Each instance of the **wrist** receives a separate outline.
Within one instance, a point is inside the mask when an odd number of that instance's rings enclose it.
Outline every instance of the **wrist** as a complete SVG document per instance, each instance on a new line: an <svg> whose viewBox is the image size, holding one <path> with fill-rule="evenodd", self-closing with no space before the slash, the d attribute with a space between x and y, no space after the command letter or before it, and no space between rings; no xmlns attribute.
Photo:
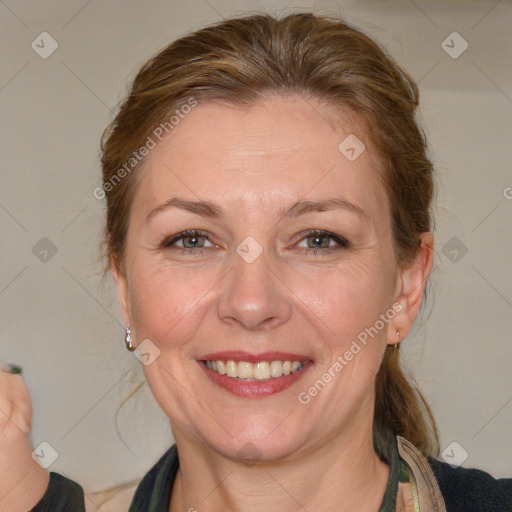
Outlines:
<svg viewBox="0 0 512 512"><path fill-rule="evenodd" d="M22 464L17 466L19 469L12 472L9 477L9 490L0 501L0 512L26 512L33 509L41 500L46 492L50 481L50 474L32 459L29 454L29 458Z"/></svg>

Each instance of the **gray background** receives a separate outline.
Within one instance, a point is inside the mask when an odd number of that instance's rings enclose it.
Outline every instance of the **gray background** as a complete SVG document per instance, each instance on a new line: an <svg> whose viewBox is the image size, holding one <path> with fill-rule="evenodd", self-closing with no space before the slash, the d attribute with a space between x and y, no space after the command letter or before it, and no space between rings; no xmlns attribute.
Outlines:
<svg viewBox="0 0 512 512"><path fill-rule="evenodd" d="M100 135L139 66L157 50L184 33L229 16L256 11L281 12L313 9L318 13L345 17L382 43L419 83L422 96L422 116L439 174L436 240L436 267L422 325L404 342L406 361L431 404L439 424L443 450L454 460L463 460L466 467L480 467L497 476L512 476L512 384L510 363L512 359L512 196L511 145L512 123L512 8L510 1L388 1L292 2L204 0L178 1L48 1L0 0L1 43L0 108L1 114L0 234L0 359L21 364L34 401L33 445L46 441L59 453L51 467L93 489L142 475L171 443L167 419L154 403L146 386L119 411L118 424L122 439L117 434L113 415L123 399L143 377L137 360L124 350L122 326L110 277L102 285L98 246L101 234L104 204L92 195L100 174L98 151ZM56 51L44 60L31 46L45 30L59 43ZM455 59L442 48L443 41L455 30L470 46ZM448 39L447 44L460 51L462 41Z"/></svg>

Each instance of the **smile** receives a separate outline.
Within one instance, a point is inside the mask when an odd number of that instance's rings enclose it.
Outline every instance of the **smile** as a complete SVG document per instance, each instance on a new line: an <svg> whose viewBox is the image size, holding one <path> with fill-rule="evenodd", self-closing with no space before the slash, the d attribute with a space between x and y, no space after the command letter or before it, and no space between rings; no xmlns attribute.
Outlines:
<svg viewBox="0 0 512 512"><path fill-rule="evenodd" d="M230 378L248 381L259 381L282 377L298 372L303 368L307 361L283 361L279 360L267 361L262 361L254 363L246 361L224 360L207 360L205 363L207 368L216 372L220 375L225 375Z"/></svg>
<svg viewBox="0 0 512 512"><path fill-rule="evenodd" d="M251 398L261 398L280 393L300 379L314 366L314 362L305 355L291 354L280 352L271 352L256 354L235 351L233 352L219 352L206 355L202 357L197 361L210 381L217 387L240 397Z"/></svg>

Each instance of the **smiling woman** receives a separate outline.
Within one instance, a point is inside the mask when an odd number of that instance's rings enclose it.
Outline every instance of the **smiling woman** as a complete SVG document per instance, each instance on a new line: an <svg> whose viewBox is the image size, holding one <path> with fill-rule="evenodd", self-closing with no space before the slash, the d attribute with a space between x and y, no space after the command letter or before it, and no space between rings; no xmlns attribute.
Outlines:
<svg viewBox="0 0 512 512"><path fill-rule="evenodd" d="M439 444L435 423L425 399L403 374L398 351L420 309L433 258L430 209L433 192L433 167L426 154L426 141L415 120L419 91L410 77L367 36L339 20L302 13L279 19L264 15L227 20L183 37L165 48L143 66L102 141L103 182L107 205L105 240L107 266L115 279L129 350L138 349L146 358L142 369L154 397L168 417L176 443L140 482L129 511L247 511L300 509L315 511L504 511L512 508L512 480L496 480L482 471L454 468L438 460ZM53 473L46 488L47 474L35 473L39 486L33 501L36 511L83 510L83 499L73 483ZM119 179L120 171L157 131L159 140ZM178 123L167 126L174 112L181 112Z"/></svg>

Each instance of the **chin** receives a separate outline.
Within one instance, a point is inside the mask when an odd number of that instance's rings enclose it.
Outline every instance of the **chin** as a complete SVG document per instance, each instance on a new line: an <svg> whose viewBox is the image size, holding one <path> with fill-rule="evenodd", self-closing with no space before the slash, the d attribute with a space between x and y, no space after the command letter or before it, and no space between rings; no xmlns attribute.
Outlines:
<svg viewBox="0 0 512 512"><path fill-rule="evenodd" d="M285 420L284 422L276 416L264 418L245 418L241 421L230 422L229 430L233 437L223 431L218 432L215 437L204 438L210 447L227 458L248 464L280 462L293 457L301 447L307 443L308 436L304 428L297 424L293 425ZM286 429L280 428L286 423Z"/></svg>

